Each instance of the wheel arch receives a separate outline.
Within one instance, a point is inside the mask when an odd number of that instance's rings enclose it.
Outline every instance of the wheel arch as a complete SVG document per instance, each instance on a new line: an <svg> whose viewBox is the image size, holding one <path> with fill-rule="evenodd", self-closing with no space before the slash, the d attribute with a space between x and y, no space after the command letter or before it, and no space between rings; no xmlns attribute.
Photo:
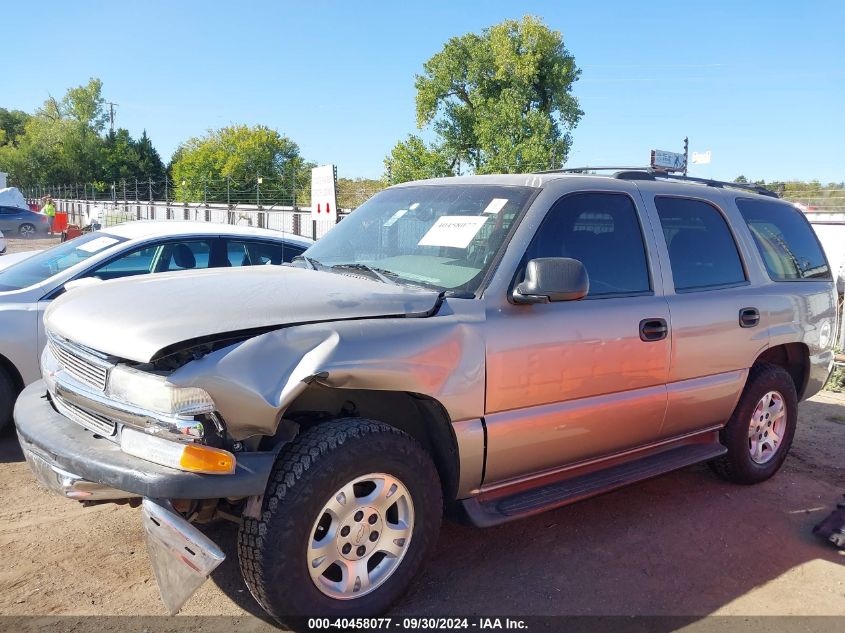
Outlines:
<svg viewBox="0 0 845 633"><path fill-rule="evenodd" d="M789 374L793 381L799 401L803 400L807 387L810 375L810 360L809 349L806 344L797 342L777 345L766 349L756 358L755 363L768 363L783 367Z"/></svg>
<svg viewBox="0 0 845 633"><path fill-rule="evenodd" d="M322 385L315 382L311 384L289 405L283 417L298 424L299 433L329 420L346 417L360 417L372 419L390 425L407 433L419 442L431 456L441 481L444 500L450 501L456 498L460 473L460 464L457 438L449 414L441 403L432 397L414 392L339 388Z"/></svg>
<svg viewBox="0 0 845 633"><path fill-rule="evenodd" d="M0 354L0 367L7 372L18 392L22 391L25 385L22 377L16 366L4 355Z"/></svg>

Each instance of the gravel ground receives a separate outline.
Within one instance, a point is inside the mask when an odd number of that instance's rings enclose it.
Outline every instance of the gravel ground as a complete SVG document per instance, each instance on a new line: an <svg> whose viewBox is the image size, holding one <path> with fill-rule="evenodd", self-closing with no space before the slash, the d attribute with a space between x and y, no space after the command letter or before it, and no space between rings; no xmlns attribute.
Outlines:
<svg viewBox="0 0 845 633"><path fill-rule="evenodd" d="M753 616L816 615L839 616L824 623L845 631L845 556L811 535L812 526L824 517L845 490L845 395L825 392L800 405L800 423L791 455L779 475L759 486L743 487L721 482L704 466L693 467L587 501L515 523L484 530L445 523L433 558L404 599L393 609L393 615L656 615L701 618L710 615L746 616L729 620L738 626ZM228 558L175 619L149 619L165 614L148 561L137 509L106 504L87 509L37 488L11 431L0 435L0 617L0 629L77 630L126 629L143 621L145 630L270 630L239 575L234 541L237 527L226 522L208 526L207 533L225 549ZM59 239L45 240L9 240L9 251L48 247ZM130 621L87 619L90 615L137 616ZM183 615L224 616L202 622ZM76 616L63 620L45 620L43 616Z"/></svg>

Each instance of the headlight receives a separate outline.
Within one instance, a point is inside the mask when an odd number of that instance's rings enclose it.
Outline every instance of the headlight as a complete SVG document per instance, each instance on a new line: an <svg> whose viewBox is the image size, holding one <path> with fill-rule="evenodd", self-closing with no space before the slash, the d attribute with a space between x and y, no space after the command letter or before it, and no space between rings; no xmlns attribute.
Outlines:
<svg viewBox="0 0 845 633"><path fill-rule="evenodd" d="M126 453L161 465L192 472L211 474L231 474L235 472L236 460L233 454L224 450L191 443L181 443L168 440L124 427L121 433L120 442L121 450Z"/></svg>
<svg viewBox="0 0 845 633"><path fill-rule="evenodd" d="M145 409L170 415L181 416L189 416L214 412L214 403L208 392L196 387L178 387L170 383L163 377L150 373L138 371L119 364L110 373L107 390L107 395L113 399Z"/></svg>
<svg viewBox="0 0 845 633"><path fill-rule="evenodd" d="M55 391L55 374L60 368L57 360L50 349L50 345L46 345L42 352L40 360L40 367L41 373L47 385L48 391L53 392Z"/></svg>

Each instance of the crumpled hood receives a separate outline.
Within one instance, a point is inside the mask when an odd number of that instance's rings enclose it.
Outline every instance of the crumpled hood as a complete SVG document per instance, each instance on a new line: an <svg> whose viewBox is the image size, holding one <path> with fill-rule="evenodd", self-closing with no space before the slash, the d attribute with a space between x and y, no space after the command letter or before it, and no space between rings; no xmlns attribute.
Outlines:
<svg viewBox="0 0 845 633"><path fill-rule="evenodd" d="M94 350L136 362L147 362L155 358L160 351L185 341L235 332L305 323L393 316L422 317L430 315L438 304L438 292L339 274L292 267L258 266L157 274L99 283L70 290L54 301L45 314L46 330Z"/></svg>

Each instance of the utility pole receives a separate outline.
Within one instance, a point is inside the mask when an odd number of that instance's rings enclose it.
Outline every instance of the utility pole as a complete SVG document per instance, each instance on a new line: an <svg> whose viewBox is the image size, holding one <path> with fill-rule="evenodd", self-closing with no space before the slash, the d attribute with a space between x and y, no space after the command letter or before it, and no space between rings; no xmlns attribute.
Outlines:
<svg viewBox="0 0 845 633"><path fill-rule="evenodd" d="M105 102L109 105L109 109L110 129L111 133L114 133L115 108L119 104L112 102Z"/></svg>

